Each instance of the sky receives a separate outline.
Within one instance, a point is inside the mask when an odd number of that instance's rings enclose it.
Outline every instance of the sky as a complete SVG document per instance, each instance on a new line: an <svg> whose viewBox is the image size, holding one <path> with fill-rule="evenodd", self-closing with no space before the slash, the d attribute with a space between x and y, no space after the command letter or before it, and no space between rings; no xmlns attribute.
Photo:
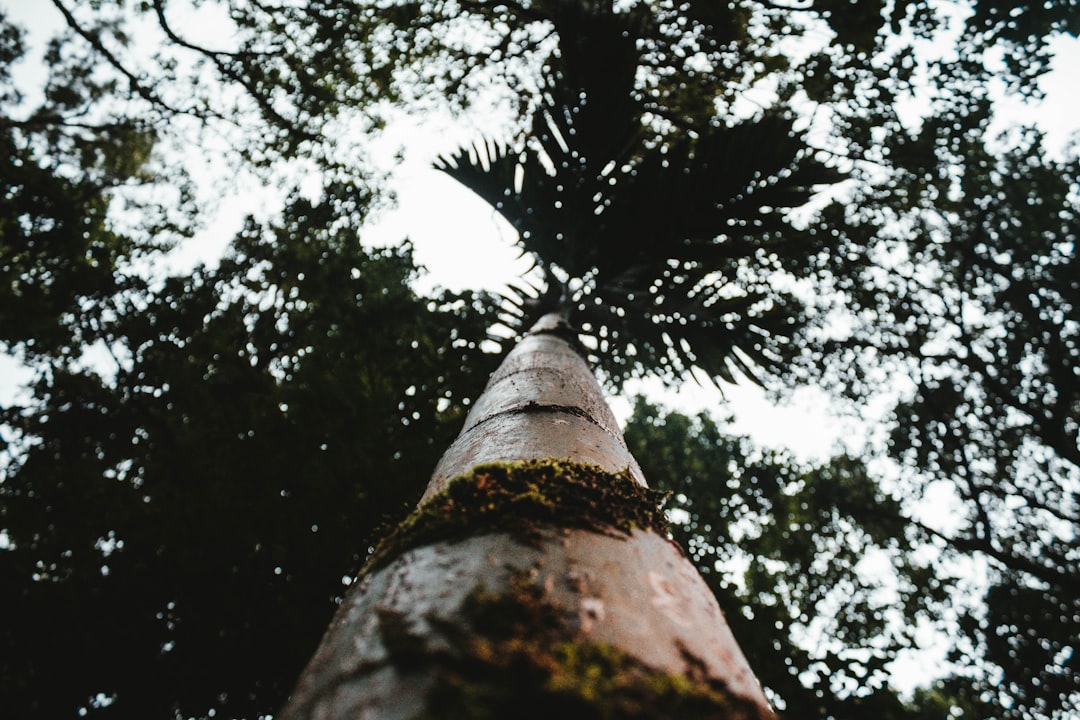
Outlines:
<svg viewBox="0 0 1080 720"><path fill-rule="evenodd" d="M529 263L518 256L513 244L514 231L487 204L431 165L436 154L455 151L454 138L482 137L483 127L456 127L448 145L447 127L437 121L409 121L392 128L375 152L390 171L390 188L397 197L397 208L381 213L361 239L373 245L393 244L407 238L413 244L417 261L428 270L420 289L434 288L499 290L528 270ZM823 459L842 449L857 450L877 409L869 407L841 416L824 392L814 388L799 388L783 406L770 401L762 390L749 383L716 389L711 383L688 380L675 387L665 387L657 380L631 382L625 394L610 401L620 419L628 417L634 393L642 393L686 413L709 412L718 418L734 416L727 429L770 447L789 449L802 459ZM1080 95L1074 91L1080 60L1080 42L1073 38L1056 41L1054 69L1042 80L1048 99L1037 108L1012 102L1005 106L1009 118L1037 119L1047 131L1051 148L1062 148L1080 124ZM271 212L280 205L280 196L253 185L241 188L219 204L215 216L195 239L178 249L169 266L181 270L198 262L214 262L249 213ZM0 7L33 27L56 27L62 19L47 0L0 0ZM21 371L11 359L0 357L0 401L17 392ZM214 23L194 21L187 26L177 17L176 26L192 32L204 31ZM30 80L41 69L29 63L20 70Z"/></svg>
<svg viewBox="0 0 1080 720"><path fill-rule="evenodd" d="M478 289L501 290L528 270L530 264L519 256L513 244L514 232L490 206L446 175L433 168L435 156L456 150L453 138L481 138L483 127L456 126L448 145L446 125L435 121L404 121L392 128L373 152L390 171L390 189L396 197L396 209L383 212L361 238L371 245L395 244L407 238L413 245L418 263L428 270L418 288ZM728 386L722 392L707 382L688 381L680 387L665 387L659 381L630 382L626 393L609 401L620 420L629 416L633 395L641 393L687 413L709 412L720 418L734 413L738 419L729 428L767 445L790 448L803 458L825 458L835 450L842 438L851 436L844 423L821 412L827 401L823 393L808 389L800 390L790 404L781 408L767 401L761 389L751 385ZM215 262L248 213L268 213L280 206L280 195L253 185L240 185L233 196L222 199L213 218L194 239L177 249L168 266L179 271L198 262ZM0 7L31 29L31 43L43 40L43 30L61 26L62 18L47 0L0 0ZM0 401L16 397L28 376L12 358L0 356ZM41 66L26 62L17 71L27 86L44 79Z"/></svg>

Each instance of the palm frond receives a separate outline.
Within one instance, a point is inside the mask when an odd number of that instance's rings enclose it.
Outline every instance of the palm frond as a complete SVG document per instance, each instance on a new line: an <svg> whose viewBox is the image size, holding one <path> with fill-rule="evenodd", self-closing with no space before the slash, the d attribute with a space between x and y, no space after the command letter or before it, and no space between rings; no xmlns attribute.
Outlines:
<svg viewBox="0 0 1080 720"><path fill-rule="evenodd" d="M591 328L601 350L599 358L616 378L632 368L653 368L675 377L697 366L714 378L730 382L740 375L754 379L779 365L784 343L801 315L794 300L768 288L763 278L777 263L759 269L757 290L736 287L762 258L792 256L802 250L784 210L807 204L818 187L836 182L840 175L811 155L789 118L777 113L726 125L707 126L678 137L660 137L644 129L641 106L633 86L638 59L632 19L597 12L595 3L560 2L560 60L552 65L528 135L513 149L487 142L441 159L438 166L494 206L518 232L521 249L535 258L550 280L556 270L578 281L578 294L561 299L579 325ZM607 47L617 62L596 64L596 47ZM522 321L532 301L519 294Z"/></svg>

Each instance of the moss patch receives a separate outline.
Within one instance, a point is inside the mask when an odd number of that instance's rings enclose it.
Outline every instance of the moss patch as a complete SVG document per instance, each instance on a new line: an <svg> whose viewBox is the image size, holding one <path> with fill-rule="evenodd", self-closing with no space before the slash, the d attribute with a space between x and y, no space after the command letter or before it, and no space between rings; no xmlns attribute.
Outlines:
<svg viewBox="0 0 1080 720"><path fill-rule="evenodd" d="M641 718L693 720L704 718L761 720L774 717L753 703L731 695L721 683L693 672L685 676L659 672L611 646L574 639L565 610L544 599L542 589L520 576L506 593L473 592L464 608L465 626L449 625L438 629L454 648L451 654L429 658L428 672L437 679L424 718L485 720L499 718L568 718L587 720L627 720Z"/></svg>
<svg viewBox="0 0 1080 720"><path fill-rule="evenodd" d="M536 460L517 463L480 465L469 474L452 479L445 489L416 510L394 529L376 548L362 572L366 574L383 567L406 550L444 540L457 540L492 532L506 532L522 543L536 544L544 531L553 528L584 529L616 535L627 535L635 528L649 529L664 534L668 524L660 505L665 495L638 485L627 473L613 474L594 466L551 460Z"/></svg>

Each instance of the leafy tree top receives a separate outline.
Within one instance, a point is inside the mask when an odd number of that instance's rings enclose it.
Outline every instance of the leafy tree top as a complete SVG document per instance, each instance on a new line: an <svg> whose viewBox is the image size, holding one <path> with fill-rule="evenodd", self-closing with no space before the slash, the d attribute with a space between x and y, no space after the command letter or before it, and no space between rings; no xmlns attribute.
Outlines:
<svg viewBox="0 0 1080 720"><path fill-rule="evenodd" d="M697 107L668 107L664 119L651 112L665 83L683 87L694 74L685 67L666 74L656 58L679 52L688 35L667 38L662 31L664 15L643 4L618 12L612 3L541 3L557 33L555 49L544 65L542 86L528 130L513 147L482 144L442 160L441 167L494 206L517 229L519 246L541 266L546 287L542 298L518 297L510 316L512 329L534 314L525 309L559 309L595 339L596 357L616 384L630 375L657 370L674 379L697 365L710 377L734 382L739 374L756 378L760 368L776 370L782 361L784 344L798 322L799 309L792 295L776 290L770 282L790 254L804 252L783 210L807 203L814 187L835 181L839 175L814 158L793 127L792 114L779 107L743 120L717 114L715 97L723 85L690 90ZM719 7L707 21L691 12L698 43L714 51L749 36L749 27L738 13Z"/></svg>

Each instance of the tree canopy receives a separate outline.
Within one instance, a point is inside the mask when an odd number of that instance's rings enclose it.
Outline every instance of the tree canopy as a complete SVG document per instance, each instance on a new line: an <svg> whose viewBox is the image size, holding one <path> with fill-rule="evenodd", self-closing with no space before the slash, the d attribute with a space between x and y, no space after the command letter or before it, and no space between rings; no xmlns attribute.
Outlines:
<svg viewBox="0 0 1080 720"><path fill-rule="evenodd" d="M640 402L626 435L653 484L672 491L673 530L706 574L777 705L820 717L1066 717L1079 707L1077 497L1080 481L1076 250L1080 173L1075 147L1052 155L1038 127L1003 127L994 111L1001 96L1037 101L1052 38L1080 31L1075 3L594 0L351 0L50 3L59 31L44 50L45 80L27 88L25 33L0 15L0 345L33 372L27 393L3 407L0 512L1 704L19 716L256 716L274 713L372 541L416 496L494 364L493 348L551 302L569 309L607 383L657 373L671 382L756 380L782 395L801 383L822 386L859 409L885 398L884 442L811 468L724 436L709 417L689 419ZM498 118L467 148L444 147L441 167L493 205L516 228L518 245L540 268L504 296L417 292L409 246L373 250L361 242L371 207L384 201L365 143L401 113ZM287 200L275 217L249 219L220 261L181 274L159 271L157 261L206 222L203 152L224 163L220 184L243 172L275 185ZM948 666L937 685L898 698L890 662L929 628L948 646ZM945 498L947 513L928 512L928 498ZM294 179L316 173L318 193Z"/></svg>
<svg viewBox="0 0 1080 720"><path fill-rule="evenodd" d="M132 278L101 312L81 316L76 330L85 346L102 348L116 356L93 365L55 356L36 366L32 403L4 408L9 456L2 490L3 548L3 698L8 711L19 717L73 716L79 709L126 717L206 716L215 712L250 717L273 712L285 697L327 621L329 612L384 526L402 514L463 419L462 406L480 390L493 363L478 347L487 324L482 297L418 298L408 286L416 272L407 248L369 251L360 246L351 225L331 229L330 206L296 200L276 228L249 224L217 268L200 268L149 287Z"/></svg>
<svg viewBox="0 0 1080 720"><path fill-rule="evenodd" d="M992 691L1004 705L1017 704L1002 716L1017 717L1036 709L1049 715L1075 707L1078 672L1073 658L1078 631L1076 607L1079 556L1076 549L1078 473L1078 360L1077 190L1080 185L1077 161L1047 158L1038 132L1025 131L1006 149L994 152L984 138L987 117L961 117L967 132L944 143L942 124L934 121L896 153L902 160L897 184L872 191L846 210L857 221L839 236L846 269L830 275L845 297L844 312L855 319L845 332L828 332L807 347L800 364L803 376L823 380L845 396L864 402L887 377L904 387L887 420L887 452L905 470L898 492L913 499L947 486L953 497L948 518L912 518L912 530L949 558L977 557L988 564L985 603L970 605L957 598L965 634L979 656L996 666L1004 681ZM822 356L831 361L824 379L817 368ZM950 161L963 170L955 175L945 167ZM896 227L912 228L897 238Z"/></svg>

